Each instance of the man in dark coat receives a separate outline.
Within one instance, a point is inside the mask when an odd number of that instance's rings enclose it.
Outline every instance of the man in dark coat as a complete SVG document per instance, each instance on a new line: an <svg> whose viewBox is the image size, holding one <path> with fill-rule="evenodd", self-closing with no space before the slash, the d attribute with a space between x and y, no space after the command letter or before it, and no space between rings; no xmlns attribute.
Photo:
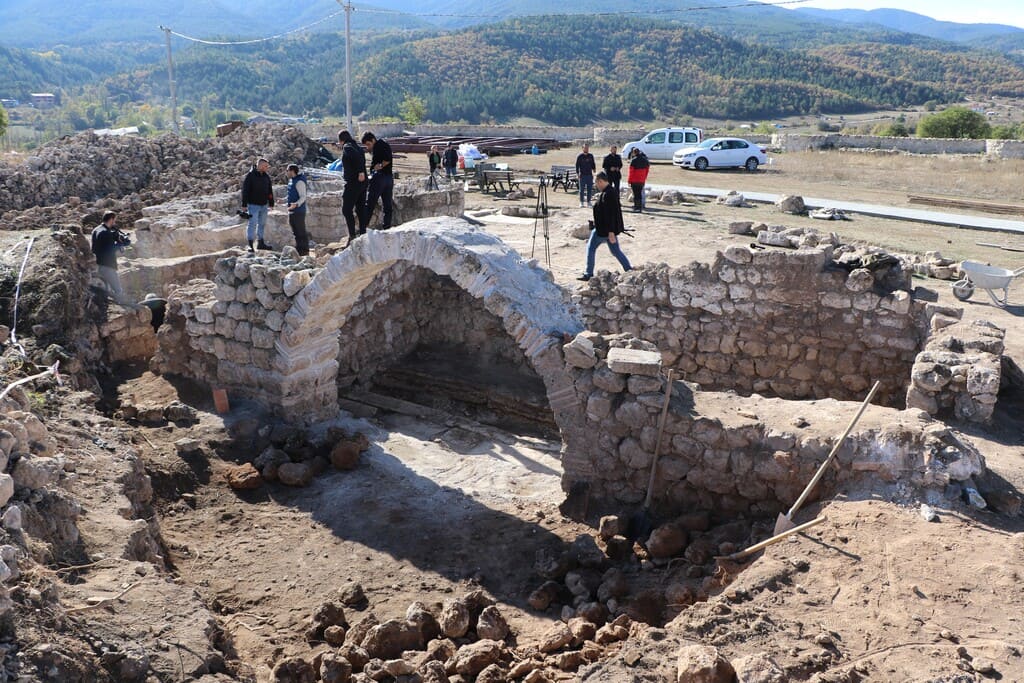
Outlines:
<svg viewBox="0 0 1024 683"><path fill-rule="evenodd" d="M129 240L116 227L116 213L108 210L103 216L101 224L94 229L91 235L91 251L95 255L100 278L107 284L116 302L122 305L127 304L117 270L117 253L129 244Z"/></svg>
<svg viewBox="0 0 1024 683"><path fill-rule="evenodd" d="M392 220L393 206L392 198L394 185L393 168L393 155L390 145L383 139L377 139L372 132L366 132L362 137L362 143L371 156L370 177L364 214L363 229L368 225L376 207L377 201L381 200L383 212L381 229L390 229Z"/></svg>
<svg viewBox="0 0 1024 683"><path fill-rule="evenodd" d="M616 191L620 191L620 184L622 175L621 171L623 163L621 156L617 152L617 147L613 144L610 148L609 154L604 157L602 165L603 170L607 173L609 180Z"/></svg>
<svg viewBox="0 0 1024 683"><path fill-rule="evenodd" d="M345 183L343 193L342 213L346 223L350 242L357 237L356 224L358 216L359 228L358 234L365 234L364 209L367 176L366 172L365 153L352 136L348 130L341 130L338 135L339 143L343 145L342 155L343 177Z"/></svg>
<svg viewBox="0 0 1024 683"><path fill-rule="evenodd" d="M618 192L611 184L607 174L602 171L595 177L595 183L599 193L593 208L592 229L588 240L586 270L579 280L587 282L594 274L596 249L602 244L606 244L625 272L632 269L630 262L621 250L618 236L624 232L624 226Z"/></svg>
<svg viewBox="0 0 1024 683"><path fill-rule="evenodd" d="M449 141L443 155L442 164L445 170L446 177L453 178L457 175L458 169L458 162L459 158L458 151L454 148L453 144Z"/></svg>
<svg viewBox="0 0 1024 683"><path fill-rule="evenodd" d="M269 250L273 249L264 242L264 231L269 207L274 208L274 199L271 178L268 173L269 163L265 158L259 158L243 179L241 197L242 206L250 216L247 227L247 240L249 250L253 250L253 242L258 239L257 248L263 250Z"/></svg>
<svg viewBox="0 0 1024 683"><path fill-rule="evenodd" d="M594 174L596 170L596 160L592 153L590 153L588 144L582 145L582 152L577 156L575 167L579 181L580 207L590 206L592 198L594 185Z"/></svg>

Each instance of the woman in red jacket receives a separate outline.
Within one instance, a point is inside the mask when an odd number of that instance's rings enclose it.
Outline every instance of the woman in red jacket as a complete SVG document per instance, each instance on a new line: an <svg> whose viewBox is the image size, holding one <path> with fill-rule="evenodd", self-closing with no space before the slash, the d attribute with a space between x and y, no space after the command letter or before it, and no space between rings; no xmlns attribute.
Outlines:
<svg viewBox="0 0 1024 683"><path fill-rule="evenodd" d="M647 156L640 149L632 149L629 155L630 160L627 180L631 188L633 195L633 212L642 212L644 201L644 188L649 172L650 166L650 162Z"/></svg>

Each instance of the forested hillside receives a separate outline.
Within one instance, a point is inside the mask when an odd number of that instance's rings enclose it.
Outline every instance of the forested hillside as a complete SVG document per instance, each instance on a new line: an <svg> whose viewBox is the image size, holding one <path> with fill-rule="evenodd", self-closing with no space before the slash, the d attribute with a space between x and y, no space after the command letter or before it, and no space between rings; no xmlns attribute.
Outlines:
<svg viewBox="0 0 1024 683"><path fill-rule="evenodd" d="M1024 67L1009 58L996 55L984 55L973 51L948 49L944 50L924 49L918 47L869 43L865 44L837 45L816 50L815 54L834 64L895 78L911 79L940 88L947 88L969 93L1020 97L1024 96Z"/></svg>
<svg viewBox="0 0 1024 683"><path fill-rule="evenodd" d="M752 118L818 111L851 112L877 106L892 106L953 98L953 89L938 88L836 65L806 53L754 46L691 27L672 27L643 20L624 21L605 17L551 17L510 21L391 47L361 66L357 82L358 105L372 115L392 114L406 92L425 98L429 118L473 121L524 115L563 124L577 124L599 119L650 119L682 114L728 118Z"/></svg>

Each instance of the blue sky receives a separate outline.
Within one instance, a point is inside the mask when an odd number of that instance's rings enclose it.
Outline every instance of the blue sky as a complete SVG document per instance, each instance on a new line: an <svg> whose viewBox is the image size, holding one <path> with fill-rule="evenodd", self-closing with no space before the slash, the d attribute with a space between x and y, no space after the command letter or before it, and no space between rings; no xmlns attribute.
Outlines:
<svg viewBox="0 0 1024 683"><path fill-rule="evenodd" d="M939 19L964 23L996 23L1014 25L1024 28L1024 0L972 0L968 3L961 0L810 0L798 5L787 5L791 7L814 7L826 9L865 9L888 8L907 10Z"/></svg>

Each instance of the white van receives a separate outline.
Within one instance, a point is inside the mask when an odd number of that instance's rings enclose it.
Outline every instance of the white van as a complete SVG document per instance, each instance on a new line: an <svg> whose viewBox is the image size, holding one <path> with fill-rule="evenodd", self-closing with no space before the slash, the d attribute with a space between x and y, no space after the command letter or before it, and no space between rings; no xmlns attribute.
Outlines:
<svg viewBox="0 0 1024 683"><path fill-rule="evenodd" d="M621 154L624 160L628 158L630 151L635 148L639 148L650 160L672 160L674 152L685 147L691 147L702 141L703 134L701 128L691 127L676 127L672 128L662 128L651 131L641 140L624 145Z"/></svg>

